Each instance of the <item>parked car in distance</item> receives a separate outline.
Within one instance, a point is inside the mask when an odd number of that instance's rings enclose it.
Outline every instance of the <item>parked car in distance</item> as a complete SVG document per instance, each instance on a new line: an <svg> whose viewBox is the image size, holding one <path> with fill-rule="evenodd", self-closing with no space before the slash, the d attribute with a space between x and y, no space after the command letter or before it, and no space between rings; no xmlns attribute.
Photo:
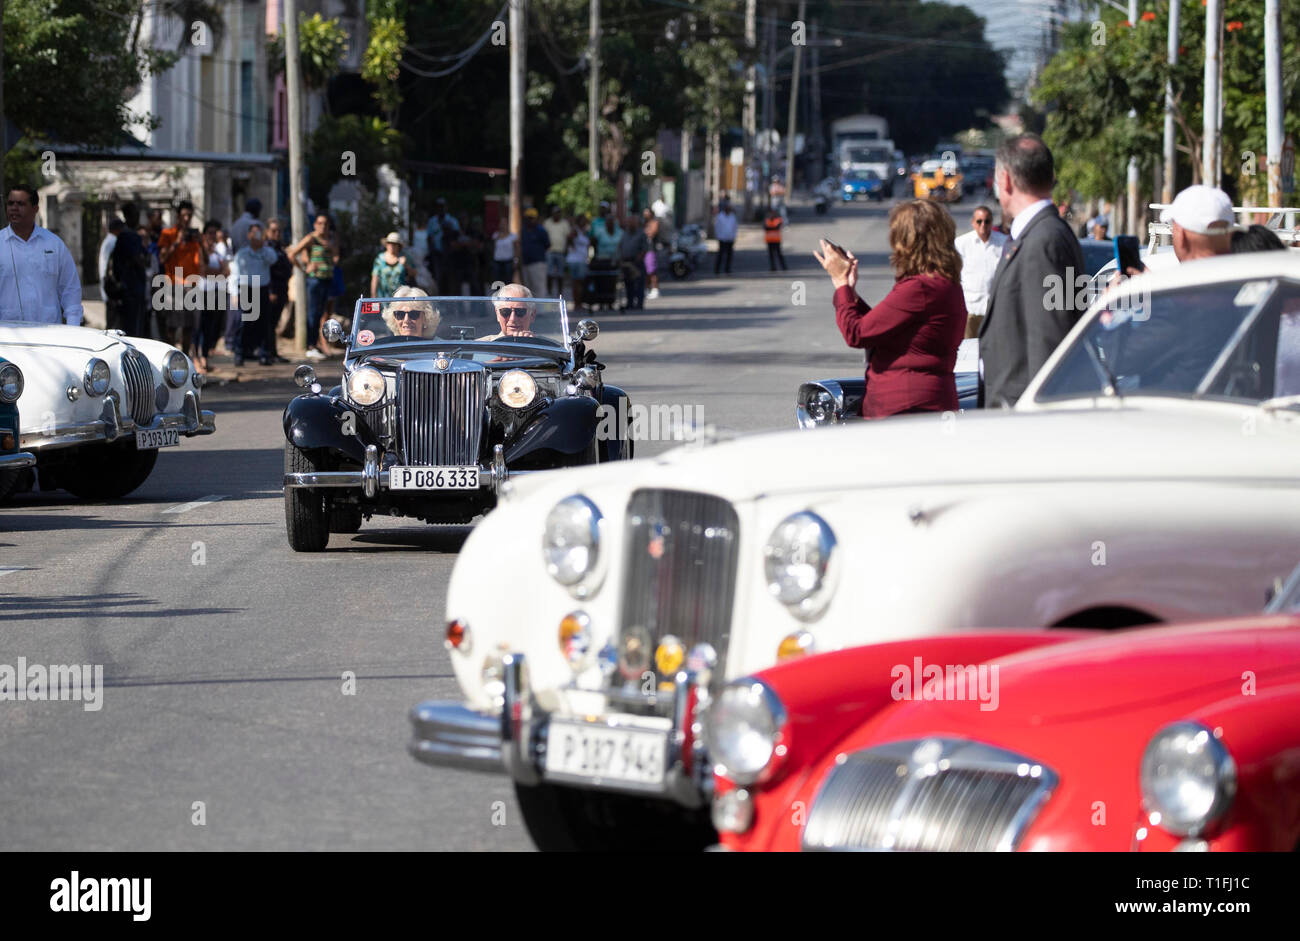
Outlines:
<svg viewBox="0 0 1300 941"><path fill-rule="evenodd" d="M791 661L723 688L702 724L715 765L714 818L723 846L735 850L1300 851L1300 778L1294 770L1300 744L1300 567L1264 615L1078 638L1080 632L980 633L861 647Z"/></svg>
<svg viewBox="0 0 1300 941"><path fill-rule="evenodd" d="M21 369L0 357L0 501L4 500L17 482L21 471L36 464L35 456L20 449L20 418L17 403L22 394L25 382Z"/></svg>
<svg viewBox="0 0 1300 941"><path fill-rule="evenodd" d="M1300 398L1289 336L1300 310L1300 271L1264 253L1138 277L1092 307L1030 385L1016 410L903 416L817 432L789 431L670 451L647 461L527 478L466 540L449 581L445 635L463 700L424 702L414 709L412 753L425 761L509 772L538 845L637 845L650 818L660 839L700 840L711 757L694 730L696 711L717 694L718 685L807 652L987 629L1114 628L1257 612L1264 590L1300 559ZM501 571L511 572L513 592L496 591Z"/></svg>
<svg viewBox="0 0 1300 941"><path fill-rule="evenodd" d="M60 488L86 499L115 499L125 496L144 483L152 471L160 449L179 446L181 439L215 432L215 413L200 408L201 377L183 352L161 341L76 326L11 321L0 324L0 355L20 367L26 382L22 410L21 447L37 456L36 470L41 490ZM21 489L32 485L34 475L26 471L11 485Z"/></svg>
<svg viewBox="0 0 1300 941"><path fill-rule="evenodd" d="M356 303L340 384L325 392L310 366L299 367L297 379L305 390L284 409L286 532L295 551L322 551L333 533L355 533L370 516L404 515L437 523L465 523L492 508L508 479L540 470L631 458L632 444L621 426L628 416L626 392L603 381L603 368L587 345L599 333L595 321L583 320L571 335L564 301L532 298L360 298ZM343 340L342 326L331 320L325 326L327 340Z"/></svg>

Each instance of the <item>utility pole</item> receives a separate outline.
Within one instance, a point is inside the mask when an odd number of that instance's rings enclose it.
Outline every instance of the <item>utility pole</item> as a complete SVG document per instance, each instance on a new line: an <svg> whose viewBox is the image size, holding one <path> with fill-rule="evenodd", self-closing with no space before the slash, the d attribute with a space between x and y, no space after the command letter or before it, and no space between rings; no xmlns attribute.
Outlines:
<svg viewBox="0 0 1300 941"><path fill-rule="evenodd" d="M509 0L510 64L509 89L510 124L510 230L518 235L522 228L521 200L522 196L524 95L526 39L526 0Z"/></svg>
<svg viewBox="0 0 1300 941"><path fill-rule="evenodd" d="M1130 155L1127 170L1127 226L1125 231L1131 235L1139 235L1139 171L1138 160L1135 155ZM1128 14L1129 22L1135 29L1139 21L1137 0L1129 0L1129 9ZM1130 121L1136 121L1136 111L1130 111Z"/></svg>
<svg viewBox="0 0 1300 941"><path fill-rule="evenodd" d="M802 51L802 45L796 45L794 49L794 57L790 95L788 129L786 152L785 198L787 202L793 195L794 161L794 153L799 85L799 79ZM804 23L806 12L806 0L800 0L797 19L800 24Z"/></svg>
<svg viewBox="0 0 1300 941"><path fill-rule="evenodd" d="M746 0L745 27L745 37L746 55L751 61L746 68L743 126L744 135L745 173L744 219L750 219L753 212L754 193L751 181L754 176L755 161L754 148L755 141L757 100L756 89L756 67L753 61L756 49L756 14L757 0Z"/></svg>
<svg viewBox="0 0 1300 941"><path fill-rule="evenodd" d="M599 179L599 139L598 130L600 49L599 45L600 29L600 0L590 0L589 48L589 116L588 139L589 156L588 163L589 177L593 183Z"/></svg>
<svg viewBox="0 0 1300 941"><path fill-rule="evenodd" d="M1166 81L1163 147L1163 175L1161 199L1162 203L1168 204L1172 202L1176 189L1175 109L1172 76ZM1171 70L1178 62L1181 0L1171 0L1169 7L1169 17L1167 47L1167 60Z"/></svg>
<svg viewBox="0 0 1300 941"><path fill-rule="evenodd" d="M4 165L4 159L7 154L9 145L7 138L7 122L4 117L5 113L3 105L3 28L4 0L0 0L0 199L7 201L8 192L5 188Z"/></svg>
<svg viewBox="0 0 1300 941"><path fill-rule="evenodd" d="M285 31L286 85L288 132L288 152L290 187L290 218L293 241L302 238L306 231L303 177L302 104L301 73L299 59L297 0L284 0ZM308 343L306 279L302 270L295 263L293 273L294 305L294 351L299 354L305 353ZM313 336L310 341L314 345L318 340Z"/></svg>
<svg viewBox="0 0 1300 941"><path fill-rule="evenodd" d="M1204 184L1217 187L1219 183L1218 175L1220 88L1221 33L1223 21L1222 0L1206 0L1206 21L1203 114L1202 180Z"/></svg>
<svg viewBox="0 0 1300 941"><path fill-rule="evenodd" d="M810 50L810 102L808 143L811 147L809 165L813 168L812 177L819 181L825 171L824 142L822 127L820 76L820 66L818 30L818 24L815 19L810 28L811 35Z"/></svg>
<svg viewBox="0 0 1300 941"><path fill-rule="evenodd" d="M1265 0L1265 64L1267 173L1268 205L1274 207L1282 207L1281 174L1281 162L1283 143L1283 113L1281 55L1281 23L1280 0Z"/></svg>
<svg viewBox="0 0 1300 941"><path fill-rule="evenodd" d="M760 181L760 195L765 202L765 208L771 209L771 203L769 181L772 174L771 162L774 145L772 140L775 121L775 104L774 100L775 80L774 74L776 55L776 16L768 16L766 23L767 39L763 119L763 129L765 136L765 143Z"/></svg>

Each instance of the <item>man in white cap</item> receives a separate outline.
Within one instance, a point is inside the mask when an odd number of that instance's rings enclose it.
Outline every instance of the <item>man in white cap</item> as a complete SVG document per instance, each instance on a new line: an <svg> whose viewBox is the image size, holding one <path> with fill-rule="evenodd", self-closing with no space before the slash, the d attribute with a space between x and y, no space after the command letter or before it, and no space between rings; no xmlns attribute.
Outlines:
<svg viewBox="0 0 1300 941"><path fill-rule="evenodd" d="M1230 199L1223 191L1214 187L1198 184L1186 188L1177 195L1170 207L1162 211L1160 221L1172 224L1172 244L1179 263L1231 253L1231 235L1235 222Z"/></svg>

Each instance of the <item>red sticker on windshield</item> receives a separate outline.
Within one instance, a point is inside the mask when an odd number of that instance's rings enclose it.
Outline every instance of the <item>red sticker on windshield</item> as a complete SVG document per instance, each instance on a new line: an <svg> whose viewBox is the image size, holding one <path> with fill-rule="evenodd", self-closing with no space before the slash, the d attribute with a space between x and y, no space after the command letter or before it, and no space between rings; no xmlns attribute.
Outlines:
<svg viewBox="0 0 1300 941"><path fill-rule="evenodd" d="M361 330L358 334L357 338L359 345L371 345L375 339L375 334L370 330Z"/></svg>
<svg viewBox="0 0 1300 941"><path fill-rule="evenodd" d="M377 314L381 312L381 303L377 301L368 301L366 302L362 302L361 309L361 313L366 314Z"/></svg>

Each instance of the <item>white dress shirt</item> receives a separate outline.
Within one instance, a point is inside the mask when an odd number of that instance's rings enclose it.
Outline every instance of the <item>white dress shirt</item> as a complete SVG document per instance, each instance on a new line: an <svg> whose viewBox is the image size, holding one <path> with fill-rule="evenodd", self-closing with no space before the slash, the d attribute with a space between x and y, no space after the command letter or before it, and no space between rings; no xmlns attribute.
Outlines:
<svg viewBox="0 0 1300 941"><path fill-rule="evenodd" d="M1054 207L1051 199L1043 198L1022 210L1012 222L1010 234L1012 240L1018 239L1029 222L1040 212L1049 207Z"/></svg>
<svg viewBox="0 0 1300 941"><path fill-rule="evenodd" d="M714 228L715 237L720 241L735 241L738 231L738 219L734 212L728 211L719 211L715 217Z"/></svg>
<svg viewBox="0 0 1300 941"><path fill-rule="evenodd" d="M106 279L110 258L115 248L117 236L111 233L104 238L99 250L98 265L98 271L100 286L101 300L107 303L109 299L106 290Z"/></svg>
<svg viewBox="0 0 1300 941"><path fill-rule="evenodd" d="M66 322L78 326L82 323L83 315L81 286L75 263L65 244L54 234L37 225L26 242L7 226L0 230L0 321L20 321L54 323Z"/></svg>
<svg viewBox="0 0 1300 941"><path fill-rule="evenodd" d="M968 315L976 316L985 315L992 280L1004 248L1009 239L1007 235L996 230L992 231L987 243L973 229L956 238L955 247L962 260L961 283Z"/></svg>

